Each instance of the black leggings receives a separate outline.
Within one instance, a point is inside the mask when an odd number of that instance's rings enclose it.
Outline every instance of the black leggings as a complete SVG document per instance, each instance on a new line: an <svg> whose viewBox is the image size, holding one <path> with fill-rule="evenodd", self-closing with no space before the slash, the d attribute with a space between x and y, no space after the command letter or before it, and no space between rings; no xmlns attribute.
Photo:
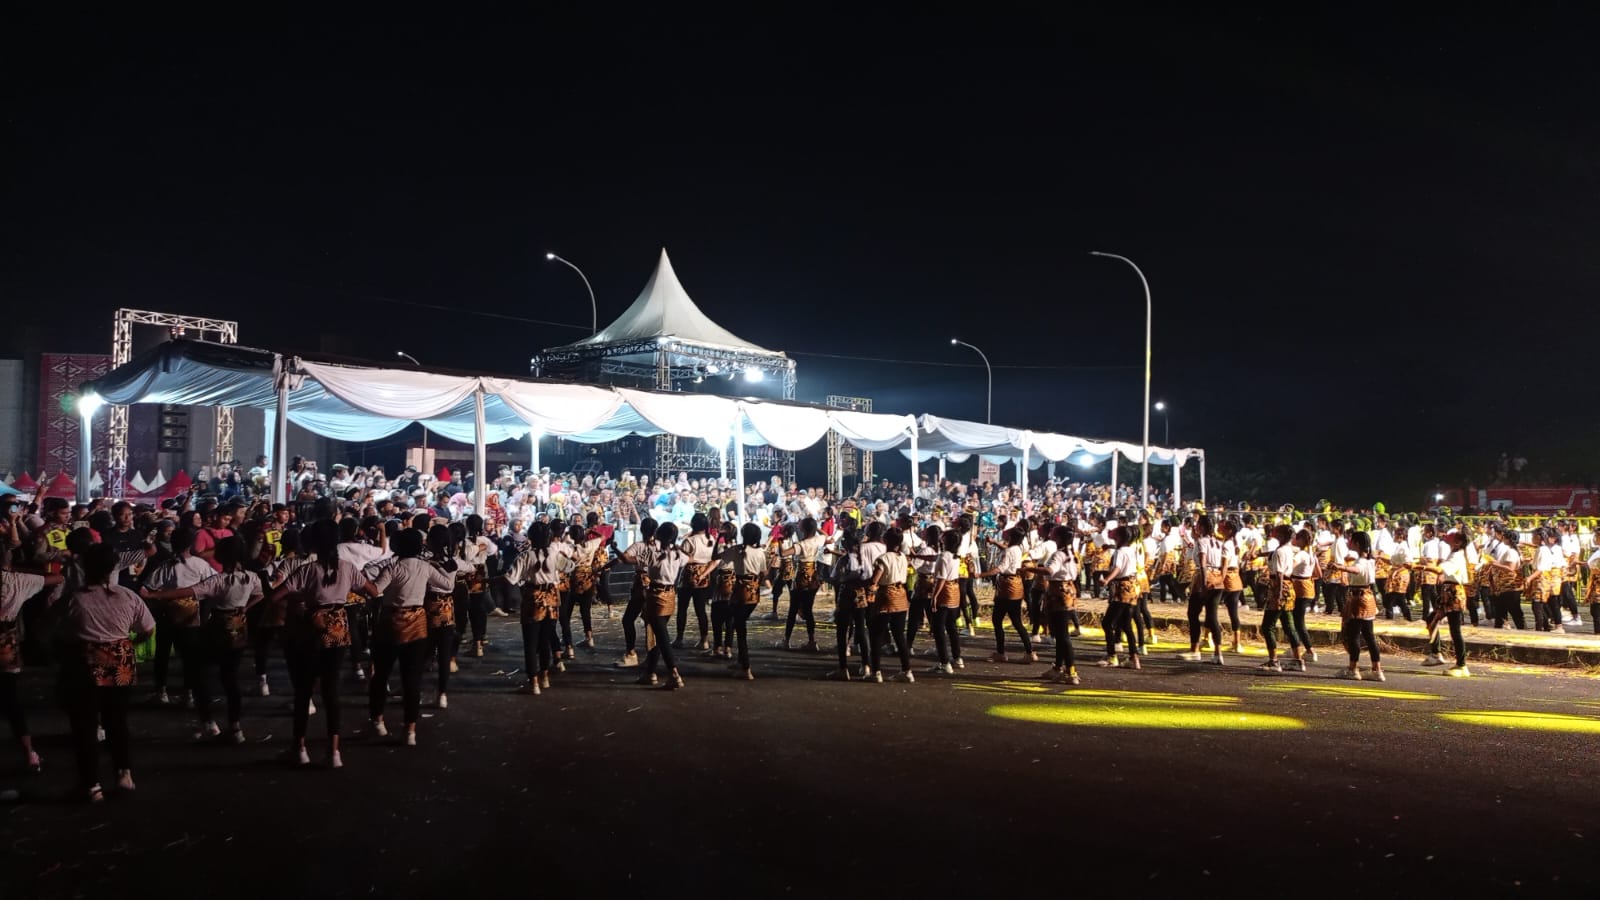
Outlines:
<svg viewBox="0 0 1600 900"><path fill-rule="evenodd" d="M1551 631L1550 610L1550 605L1545 599L1529 601L1533 612L1535 631Z"/></svg>
<svg viewBox="0 0 1600 900"><path fill-rule="evenodd" d="M1393 592L1383 594L1385 618L1393 619L1393 609L1399 608L1406 621L1412 621L1411 609L1409 601L1404 594Z"/></svg>
<svg viewBox="0 0 1600 900"><path fill-rule="evenodd" d="M974 579L970 577L958 579L960 595L960 605L957 613L966 618L969 625L975 625L980 619L980 613L979 602L975 592ZM970 613L966 611L970 608Z"/></svg>
<svg viewBox="0 0 1600 900"><path fill-rule="evenodd" d="M680 588L678 592L678 603L676 636L681 641L686 624L687 616L691 601L696 616L701 642L707 639L707 615L706 608L712 592L711 587L702 588Z"/></svg>
<svg viewBox="0 0 1600 900"><path fill-rule="evenodd" d="M1161 575L1159 582L1162 586L1164 599L1169 602L1183 602L1185 595L1185 588L1178 580L1175 573Z"/></svg>
<svg viewBox="0 0 1600 900"><path fill-rule="evenodd" d="M959 633L957 622L960 616L960 609L951 607L932 610L930 629L934 635L939 663L948 664L961 657ZM1021 627L1019 621L1018 625L1019 631Z"/></svg>
<svg viewBox="0 0 1600 900"><path fill-rule="evenodd" d="M177 628L164 616L155 616L156 628L154 644L153 669L154 688L159 691L167 690L170 664ZM258 659L258 675L265 673L265 669Z"/></svg>
<svg viewBox="0 0 1600 900"><path fill-rule="evenodd" d="M773 577L770 582L771 587L772 617L777 618L780 597L784 590L790 583L784 579ZM680 615L679 631L681 636L683 620ZM791 606L795 602L793 592L791 592Z"/></svg>
<svg viewBox="0 0 1600 900"><path fill-rule="evenodd" d="M467 601L467 608L472 637L475 642L482 642L486 640L487 619L493 604L489 592L481 592L469 593Z"/></svg>
<svg viewBox="0 0 1600 900"><path fill-rule="evenodd" d="M847 649L853 637L864 665L870 664L871 656L866 610L852 606L835 608L834 618L839 666L842 670L847 668Z"/></svg>
<svg viewBox="0 0 1600 900"><path fill-rule="evenodd" d="M373 669L369 691L369 712L372 719L382 718L387 695L387 681L397 662L401 673L404 719L405 725L413 725L418 721L420 710L420 689L423 666L428 649L427 640L419 640L397 645L385 641L373 645Z"/></svg>
<svg viewBox="0 0 1600 900"><path fill-rule="evenodd" d="M1212 638L1214 650L1221 651L1220 628L1218 617L1218 603L1220 590L1205 588L1189 598L1188 605L1188 617L1191 651L1197 651L1200 644L1201 629L1200 620L1201 612L1205 612L1205 626Z"/></svg>
<svg viewBox="0 0 1600 900"><path fill-rule="evenodd" d="M88 673L84 671L70 676L70 683L64 686L63 701L69 718L76 759L79 787L85 790L99 783L99 742L96 729L104 727L107 746L113 761L113 767L119 771L131 769L131 742L128 724L128 712L132 687L101 687L90 683Z"/></svg>
<svg viewBox="0 0 1600 900"><path fill-rule="evenodd" d="M892 638L901 663L902 672L910 672L911 668L910 646L907 640L906 625L907 613L903 611L894 613L875 613L870 618L870 658L874 672L881 672L881 651L885 641Z"/></svg>
<svg viewBox="0 0 1600 900"><path fill-rule="evenodd" d="M1375 667L1381 664L1381 654L1375 639L1373 619L1350 619L1343 623L1343 636L1351 667L1357 666L1359 662L1361 643L1364 639L1368 647L1372 664Z"/></svg>
<svg viewBox="0 0 1600 900"><path fill-rule="evenodd" d="M1513 590L1498 595L1493 598L1495 626L1502 629L1507 618L1511 619L1516 629L1523 630L1526 626L1522 606L1522 598L1520 592Z"/></svg>
<svg viewBox="0 0 1600 900"><path fill-rule="evenodd" d="M290 646L288 654L288 665L294 692L293 723L293 736L297 744L305 738L308 730L309 710L315 688L320 680L324 716L329 738L339 736L341 724L341 712L338 696L338 679L346 649L342 647L325 648L320 646Z"/></svg>
<svg viewBox="0 0 1600 900"><path fill-rule="evenodd" d="M437 672L437 689L440 694L447 694L450 674L450 661L455 658L458 645L457 625L449 625L436 630L429 635L433 646L434 660Z"/></svg>
<svg viewBox="0 0 1600 900"><path fill-rule="evenodd" d="M931 597L920 597L913 595L910 601L910 607L907 620L906 638L908 647L913 649L917 635L926 620L929 624L930 632L933 628L934 611Z"/></svg>
<svg viewBox="0 0 1600 900"><path fill-rule="evenodd" d="M204 636L199 626L187 627L174 627L168 629L172 633L173 645L182 659L183 673L182 683L184 690L188 691L198 705L204 692L204 676L206 665L206 649L204 645Z"/></svg>
<svg viewBox="0 0 1600 900"><path fill-rule="evenodd" d="M1009 619L1019 636L1025 654L1033 652L1029 633L1022 624L1022 600L996 600L992 609L992 621L997 654L1005 655L1005 620Z"/></svg>
<svg viewBox="0 0 1600 900"><path fill-rule="evenodd" d="M746 669L750 668L747 634L747 623L758 604L752 603L735 602L730 604L730 630L737 641L739 667Z"/></svg>
<svg viewBox="0 0 1600 900"><path fill-rule="evenodd" d="M805 622L808 642L815 643L815 626L814 603L817 591L816 589L805 590L795 589L791 591L791 600L785 632L785 641L789 640L796 624L797 616Z"/></svg>
<svg viewBox="0 0 1600 900"><path fill-rule="evenodd" d="M1299 636L1300 645L1308 650L1312 649L1311 641L1306 624L1306 613L1315 606L1315 597L1311 598L1296 598L1291 620L1285 626L1286 632L1291 630Z"/></svg>
<svg viewBox="0 0 1600 900"><path fill-rule="evenodd" d="M636 589L630 592L630 597L624 612L622 626L625 642L625 652L636 652L637 640L637 630L636 621L641 617L644 606L644 596L642 592Z"/></svg>
<svg viewBox="0 0 1600 900"><path fill-rule="evenodd" d="M730 600L714 598L710 605L710 616L712 632L712 643L715 648L731 647L733 643L732 605Z"/></svg>
<svg viewBox="0 0 1600 900"><path fill-rule="evenodd" d="M1292 613L1288 610L1269 609L1264 612L1260 630L1262 634L1268 651L1269 659L1275 658L1277 648L1276 629L1280 619L1284 627L1285 635L1291 648L1298 648L1302 645L1300 638L1296 631L1292 621Z"/></svg>
<svg viewBox="0 0 1600 900"><path fill-rule="evenodd" d="M1069 634L1067 624L1070 611L1065 610L1048 613L1050 619L1052 632L1055 636L1055 656L1054 665L1058 668L1070 669L1075 666L1073 646Z"/></svg>
<svg viewBox="0 0 1600 900"><path fill-rule="evenodd" d="M272 648L283 631L280 627L259 627L250 630L250 636L254 653L254 673L258 679L266 677ZM164 671L158 681L158 686L165 687ZM161 638L160 627L158 624L157 639L158 645Z"/></svg>
<svg viewBox="0 0 1600 900"><path fill-rule="evenodd" d="M1107 607L1102 625L1105 633L1106 653L1108 657L1114 657L1116 645L1122 637L1126 638L1127 649L1130 656L1138 656L1138 650L1134 623L1136 606L1111 600Z"/></svg>
<svg viewBox="0 0 1600 900"><path fill-rule="evenodd" d="M677 668L676 661L671 645L668 630L669 617L664 615L646 615L647 626L654 635L654 645L649 648L644 669L647 675L654 673L658 656L662 659L668 674Z"/></svg>
<svg viewBox="0 0 1600 900"><path fill-rule="evenodd" d="M1224 591L1221 595L1221 601L1227 610L1229 619L1231 636L1236 642L1239 638L1240 624L1240 607L1243 591Z"/></svg>
<svg viewBox="0 0 1600 900"><path fill-rule="evenodd" d="M562 596L560 608L560 630L563 647L570 649L574 646L571 638L570 619L574 606L578 607L586 642L592 634L592 606L594 599L594 590L581 594L567 593ZM702 619L702 635L704 630Z"/></svg>
<svg viewBox="0 0 1600 900"><path fill-rule="evenodd" d="M1465 646L1462 634L1462 615L1460 611L1446 613L1444 617L1447 623L1451 641L1457 666L1465 666ZM1437 627L1436 626L1429 647L1430 654L1440 655L1441 643Z"/></svg>
<svg viewBox="0 0 1600 900"><path fill-rule="evenodd" d="M1420 588L1422 607L1422 618L1426 620L1432 617L1433 611L1438 601L1439 590L1438 585L1429 585L1425 584Z"/></svg>
<svg viewBox="0 0 1600 900"><path fill-rule="evenodd" d="M524 648L524 670L530 679L536 678L550 670L553 658L557 650L555 621L548 617L539 621L522 620L521 626Z"/></svg>
<svg viewBox="0 0 1600 900"><path fill-rule="evenodd" d="M227 648L213 648L206 654L218 668L221 685L226 701L228 723L240 722L242 704L238 676L242 653L239 649ZM197 658L193 665L195 672L195 701L199 719L203 722L212 720L212 705L209 691L205 686L205 669ZM186 674L191 666L190 661L185 659Z"/></svg>
<svg viewBox="0 0 1600 900"><path fill-rule="evenodd" d="M0 673L0 709L7 721L14 739L20 740L30 736L24 708L17 693L20 674Z"/></svg>
<svg viewBox="0 0 1600 900"><path fill-rule="evenodd" d="M1325 614L1342 616L1346 585L1329 582L1324 582L1322 585L1325 604Z"/></svg>
<svg viewBox="0 0 1600 900"><path fill-rule="evenodd" d="M1042 631L1048 633L1050 629L1049 621L1043 613L1043 605L1044 591L1040 589L1031 589L1027 595L1027 609L1031 635L1037 637Z"/></svg>

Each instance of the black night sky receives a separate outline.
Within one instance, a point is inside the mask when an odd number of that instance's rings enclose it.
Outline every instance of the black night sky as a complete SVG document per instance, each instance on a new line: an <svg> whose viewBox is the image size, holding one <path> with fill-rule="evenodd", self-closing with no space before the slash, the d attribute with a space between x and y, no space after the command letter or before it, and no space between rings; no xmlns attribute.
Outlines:
<svg viewBox="0 0 1600 900"><path fill-rule="evenodd" d="M1138 441L1144 300L1132 269L1087 251L1125 253L1145 268L1154 292L1154 396L1170 404L1173 444L1207 447L1215 480L1274 500L1404 504L1439 482L1483 477L1508 449L1548 476L1597 481L1588 390L1600 272L1596 22L1489 4L1438 17L1340 6L1318 15L1289 4L1265 13L979 5L909 16L822 4L718 14L591 4L544 4L524 18L436 20L393 9L358 21L301 20L278 11L249 20L18 20L6 25L1 288L10 317L3 351L104 351L116 306L237 318L243 343L277 349L329 348L385 359L401 348L434 365L523 373L532 351L584 336L590 313L581 281L543 256L552 249L580 264L595 284L603 324L632 302L664 245L699 306L734 333L798 358L801 400L836 392L874 396L879 409L983 418L984 369L952 336L983 346L995 364L996 422Z"/></svg>

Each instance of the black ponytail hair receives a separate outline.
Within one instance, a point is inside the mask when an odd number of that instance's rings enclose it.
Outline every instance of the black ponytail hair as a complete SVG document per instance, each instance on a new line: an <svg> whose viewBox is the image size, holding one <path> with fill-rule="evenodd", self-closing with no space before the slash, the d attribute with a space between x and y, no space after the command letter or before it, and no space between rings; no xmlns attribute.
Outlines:
<svg viewBox="0 0 1600 900"><path fill-rule="evenodd" d="M336 580L339 560L340 526L330 519L318 519L300 533L300 543L309 547L311 552L316 555L316 563L323 569L323 585L333 585Z"/></svg>

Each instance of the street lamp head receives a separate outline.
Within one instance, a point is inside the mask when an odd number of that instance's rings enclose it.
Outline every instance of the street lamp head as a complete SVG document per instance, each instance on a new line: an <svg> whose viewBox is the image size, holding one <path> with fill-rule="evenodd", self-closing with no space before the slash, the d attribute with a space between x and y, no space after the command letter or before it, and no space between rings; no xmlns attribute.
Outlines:
<svg viewBox="0 0 1600 900"><path fill-rule="evenodd" d="M1166 407L1164 401L1159 401L1154 404L1154 409L1158 412L1164 412Z"/></svg>
<svg viewBox="0 0 1600 900"><path fill-rule="evenodd" d="M556 255L552 252L547 252L546 256L547 260L552 260L556 259Z"/></svg>
<svg viewBox="0 0 1600 900"><path fill-rule="evenodd" d="M951 346L959 345L960 341L956 338L952 338L950 342Z"/></svg>

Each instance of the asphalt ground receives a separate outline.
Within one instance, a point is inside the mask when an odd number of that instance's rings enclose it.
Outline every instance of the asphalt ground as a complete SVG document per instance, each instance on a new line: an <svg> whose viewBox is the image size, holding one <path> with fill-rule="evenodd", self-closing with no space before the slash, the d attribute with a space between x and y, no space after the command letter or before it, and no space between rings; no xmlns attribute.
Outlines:
<svg viewBox="0 0 1600 900"><path fill-rule="evenodd" d="M966 668L952 677L927 675L920 656L915 685L826 681L833 656L775 649L776 623L751 620L756 681L736 680L721 659L685 662L686 689L674 693L632 685L634 673L612 669L621 623L597 618L600 653L583 653L542 697L518 696L521 639L514 619L492 619L489 655L461 659L448 710L425 709L416 749L370 735L360 684L345 683L345 769L291 768L276 758L288 738L287 677L275 659L272 698L246 698L247 745L195 744L183 709L140 707L134 715L136 791L94 807L73 800L66 722L49 701L47 673L30 672L26 684L45 773L24 779L8 755L0 774L21 796L0 806L0 897L471 897L538 896L943 897L1106 892L1144 896L1595 896L1600 796L1593 788L1600 751L1600 681L1561 670L1475 665L1472 679L1445 678L1413 656L1386 656L1387 684L1334 680L1340 662L1325 650L1309 674L1262 675L1260 647L1222 667L1178 661L1164 643L1140 671L1101 668L1093 631L1078 641L1081 686L1042 684L1043 664L990 664L991 632L965 645ZM321 714L312 720L312 758L322 756ZM832 648L832 626L820 626L819 641Z"/></svg>

